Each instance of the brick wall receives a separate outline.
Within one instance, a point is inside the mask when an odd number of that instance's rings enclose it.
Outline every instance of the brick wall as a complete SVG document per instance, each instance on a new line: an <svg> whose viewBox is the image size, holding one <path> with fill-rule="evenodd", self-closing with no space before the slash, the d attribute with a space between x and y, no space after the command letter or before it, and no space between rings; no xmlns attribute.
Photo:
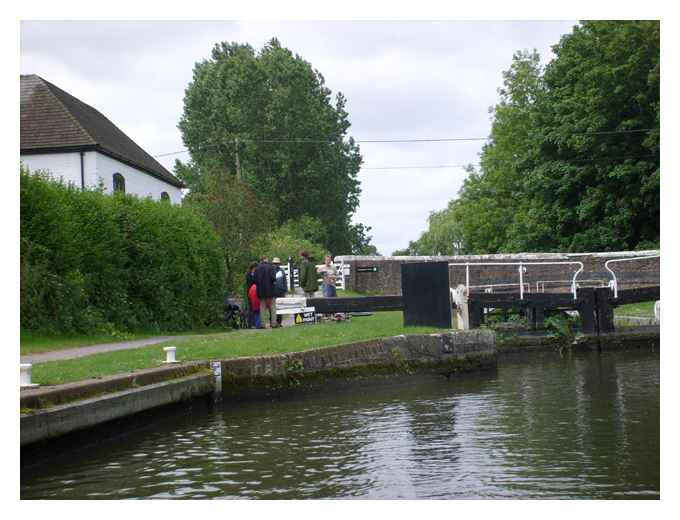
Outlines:
<svg viewBox="0 0 680 520"><path fill-rule="evenodd" d="M502 263L527 262L524 282L529 284L529 291L567 291L578 265L534 265L538 262L583 262L584 268L576 280L583 286L604 286L612 279L604 265L607 260L656 254L660 251L639 251L635 252L590 253L565 254L555 253L525 253L521 254L400 257L338 256L336 260L350 264L350 274L346 281L348 289L372 294L389 295L401 295L401 264L408 262L427 262L470 263L470 285L473 291L484 291L484 285L515 284L507 287L493 287L494 293L505 290L518 291L519 274L517 265L499 266L474 266L484 262ZM620 288L659 283L660 258L614 263L610 267L616 274ZM451 287L466 283L466 270L464 266L449 266ZM377 268L377 272L370 269Z"/></svg>

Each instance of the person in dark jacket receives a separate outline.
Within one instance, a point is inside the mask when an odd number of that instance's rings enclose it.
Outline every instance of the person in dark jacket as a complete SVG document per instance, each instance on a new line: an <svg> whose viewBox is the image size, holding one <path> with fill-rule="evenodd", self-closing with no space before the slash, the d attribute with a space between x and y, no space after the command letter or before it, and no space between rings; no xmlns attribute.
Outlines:
<svg viewBox="0 0 680 520"><path fill-rule="evenodd" d="M275 269L269 262L267 256L263 256L255 271L255 281L257 288L257 295L260 301L260 320L263 327L266 322L265 318L267 310L269 313L268 321L271 329L278 326L275 321L276 315L276 310L274 296Z"/></svg>
<svg viewBox="0 0 680 520"><path fill-rule="evenodd" d="M302 258L299 271L299 282L307 298L312 298L318 289L317 273L315 268L310 259L310 253L303 249L300 254L301 258Z"/></svg>

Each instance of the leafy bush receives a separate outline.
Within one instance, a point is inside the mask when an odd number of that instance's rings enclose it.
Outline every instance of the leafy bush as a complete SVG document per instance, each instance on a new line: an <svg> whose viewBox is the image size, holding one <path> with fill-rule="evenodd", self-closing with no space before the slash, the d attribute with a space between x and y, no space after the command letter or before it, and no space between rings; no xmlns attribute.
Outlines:
<svg viewBox="0 0 680 520"><path fill-rule="evenodd" d="M570 339L575 335L573 330L580 320L562 311L553 311L548 313L544 320L545 330L550 336L566 339Z"/></svg>
<svg viewBox="0 0 680 520"><path fill-rule="evenodd" d="M306 250L309 252L313 262L318 263L323 263L327 251L321 246L303 238L286 234L281 230L279 230L259 236L254 246L256 253L258 250L260 255L268 255L270 260L274 257L279 257L282 263L286 263L288 258L291 257L294 264L300 263L300 250Z"/></svg>
<svg viewBox="0 0 680 520"><path fill-rule="evenodd" d="M224 261L219 239L206 219L191 209L127 195L106 196L99 190L82 190L52 180L45 174L29 173L22 169L20 185L21 213L21 329L82 333L117 330L180 330L209 324L220 319L224 282Z"/></svg>

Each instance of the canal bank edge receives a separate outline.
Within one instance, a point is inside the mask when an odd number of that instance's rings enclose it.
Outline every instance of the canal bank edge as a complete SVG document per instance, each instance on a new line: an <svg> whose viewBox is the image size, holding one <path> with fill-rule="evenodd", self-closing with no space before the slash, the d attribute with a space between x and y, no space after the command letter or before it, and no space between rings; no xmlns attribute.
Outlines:
<svg viewBox="0 0 680 520"><path fill-rule="evenodd" d="M563 336L544 334L537 334L507 333L496 330L496 341L498 355L526 352L567 351L601 351L624 350L643 348L660 349L660 325L654 325L649 326L626 327L609 333L591 334L578 334L571 336Z"/></svg>
<svg viewBox="0 0 680 520"><path fill-rule="evenodd" d="M216 379L208 361L187 363L179 366L144 370L136 373L21 392L21 446L56 437L155 408L214 393L221 388L228 396L245 392L253 385L273 387L296 386L301 378L314 378L351 377L359 374L412 373L417 371L434 370L446 375L496 366L495 334L488 330L450 332L439 334L397 336L285 354L218 360L221 376Z"/></svg>
<svg viewBox="0 0 680 520"><path fill-rule="evenodd" d="M479 370L496 366L497 358L494 331L478 329L471 331L456 331L423 335L403 335L279 355L229 359L221 361L222 385L222 394L226 396L236 396L255 387L279 388L298 385L304 381L332 378L349 378L386 374L407 374L427 372L439 373L448 377L455 373Z"/></svg>

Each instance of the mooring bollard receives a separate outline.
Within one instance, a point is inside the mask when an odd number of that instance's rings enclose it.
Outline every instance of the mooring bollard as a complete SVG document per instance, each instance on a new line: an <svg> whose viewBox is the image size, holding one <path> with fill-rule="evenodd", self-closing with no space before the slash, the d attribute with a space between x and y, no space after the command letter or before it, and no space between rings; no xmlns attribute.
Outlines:
<svg viewBox="0 0 680 520"><path fill-rule="evenodd" d="M170 346L163 349L166 353L166 360L163 362L169 364L178 362L176 359L176 347L172 346Z"/></svg>
<svg viewBox="0 0 680 520"><path fill-rule="evenodd" d="M39 386L39 384L34 384L31 382L32 376L32 364L28 363L21 363L20 366L20 388L34 388Z"/></svg>

